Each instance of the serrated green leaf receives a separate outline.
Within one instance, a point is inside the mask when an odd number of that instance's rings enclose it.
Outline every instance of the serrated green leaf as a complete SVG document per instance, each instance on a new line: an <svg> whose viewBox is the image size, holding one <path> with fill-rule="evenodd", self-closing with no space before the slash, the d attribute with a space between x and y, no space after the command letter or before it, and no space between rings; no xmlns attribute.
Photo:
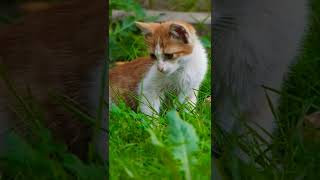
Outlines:
<svg viewBox="0 0 320 180"><path fill-rule="evenodd" d="M169 122L168 132L169 134L169 141L173 146L172 153L175 159L180 160L181 162L181 168L182 170L185 174L185 179L191 179L191 167L194 161L192 160L192 156L194 152L198 151L199 147L198 148L198 143L199 139L197 135L195 130L192 125L181 119L176 111L171 111L167 113L167 118Z"/></svg>

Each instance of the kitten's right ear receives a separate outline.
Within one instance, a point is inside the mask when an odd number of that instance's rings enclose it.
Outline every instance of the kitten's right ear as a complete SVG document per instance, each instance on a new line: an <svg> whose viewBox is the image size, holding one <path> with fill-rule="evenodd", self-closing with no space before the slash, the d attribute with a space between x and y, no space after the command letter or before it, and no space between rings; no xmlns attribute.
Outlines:
<svg viewBox="0 0 320 180"><path fill-rule="evenodd" d="M182 41L187 44L190 43L190 38L189 40L190 35L189 32L188 32L186 27L180 24L174 23L170 25L170 35L174 38Z"/></svg>
<svg viewBox="0 0 320 180"><path fill-rule="evenodd" d="M139 22L135 22L136 26L141 30L144 36L149 36L153 34L154 27L154 23L147 23Z"/></svg>

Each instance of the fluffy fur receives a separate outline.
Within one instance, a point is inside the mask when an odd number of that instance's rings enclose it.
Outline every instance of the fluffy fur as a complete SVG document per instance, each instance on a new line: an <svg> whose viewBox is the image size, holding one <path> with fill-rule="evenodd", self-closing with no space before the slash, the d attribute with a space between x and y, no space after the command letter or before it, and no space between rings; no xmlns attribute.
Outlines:
<svg viewBox="0 0 320 180"><path fill-rule="evenodd" d="M191 25L181 21L169 21L161 23L148 23L136 22L137 26L141 29L145 37L148 48L150 54L150 58L138 59L114 69L112 69L109 77L113 86L116 84L119 94L128 94L128 88L132 93L133 89L135 93L140 96L140 107L142 112L148 115L153 115L159 113L161 104L165 92L169 91L176 92L179 100L182 103L189 101L193 104L195 104L197 100L197 92L207 70L207 55L196 34L195 30ZM115 72L120 72L119 68L122 68L122 74L127 68L131 68L130 79L128 80L126 75L118 74L117 81L114 81L115 77ZM122 85L118 86L120 82ZM119 78L123 80L122 82Z"/></svg>
<svg viewBox="0 0 320 180"><path fill-rule="evenodd" d="M134 60L130 62L126 63L123 64L110 69L109 74L109 103L114 102L114 103L118 103L119 98L122 98L126 103L128 105L133 109L137 109L137 98L135 98L137 95L136 91L139 83L143 77L144 75L152 65L153 64L153 60L149 57L142 57Z"/></svg>
<svg viewBox="0 0 320 180"><path fill-rule="evenodd" d="M294 60L301 45L301 41L305 31L307 23L307 0L265 0L261 1L251 0L213 0L214 14L214 26L213 41L214 69L213 73L214 79L214 93L215 125L219 125L225 130L229 132L234 131L241 134L245 132L245 128L240 122L238 118L241 117L263 137L268 140L269 138L256 124L268 131L273 132L275 126L274 119L268 104L262 85L279 90L285 76ZM275 93L268 92L274 105L276 106L278 97Z"/></svg>

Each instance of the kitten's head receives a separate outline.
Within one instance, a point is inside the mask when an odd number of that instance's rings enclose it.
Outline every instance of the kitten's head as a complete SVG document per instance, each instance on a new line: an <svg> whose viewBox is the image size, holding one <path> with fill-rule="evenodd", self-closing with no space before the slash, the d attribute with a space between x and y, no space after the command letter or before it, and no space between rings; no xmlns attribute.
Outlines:
<svg viewBox="0 0 320 180"><path fill-rule="evenodd" d="M194 28L190 24L180 21L167 21L160 23L150 23L136 22L137 27L143 32L148 48L149 53L151 58L155 60L159 71L167 75L169 75L176 71L179 68L184 57L191 54L193 49L194 43L196 36L196 32Z"/></svg>

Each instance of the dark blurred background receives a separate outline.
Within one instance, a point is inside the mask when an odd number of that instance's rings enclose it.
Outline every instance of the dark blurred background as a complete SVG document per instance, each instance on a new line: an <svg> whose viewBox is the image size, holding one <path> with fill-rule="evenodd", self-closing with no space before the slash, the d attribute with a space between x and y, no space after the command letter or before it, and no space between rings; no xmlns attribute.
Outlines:
<svg viewBox="0 0 320 180"><path fill-rule="evenodd" d="M59 2L62 2L62 0L1 0L0 3L0 25L2 24L13 23L25 14L40 11L50 7L52 5Z"/></svg>

